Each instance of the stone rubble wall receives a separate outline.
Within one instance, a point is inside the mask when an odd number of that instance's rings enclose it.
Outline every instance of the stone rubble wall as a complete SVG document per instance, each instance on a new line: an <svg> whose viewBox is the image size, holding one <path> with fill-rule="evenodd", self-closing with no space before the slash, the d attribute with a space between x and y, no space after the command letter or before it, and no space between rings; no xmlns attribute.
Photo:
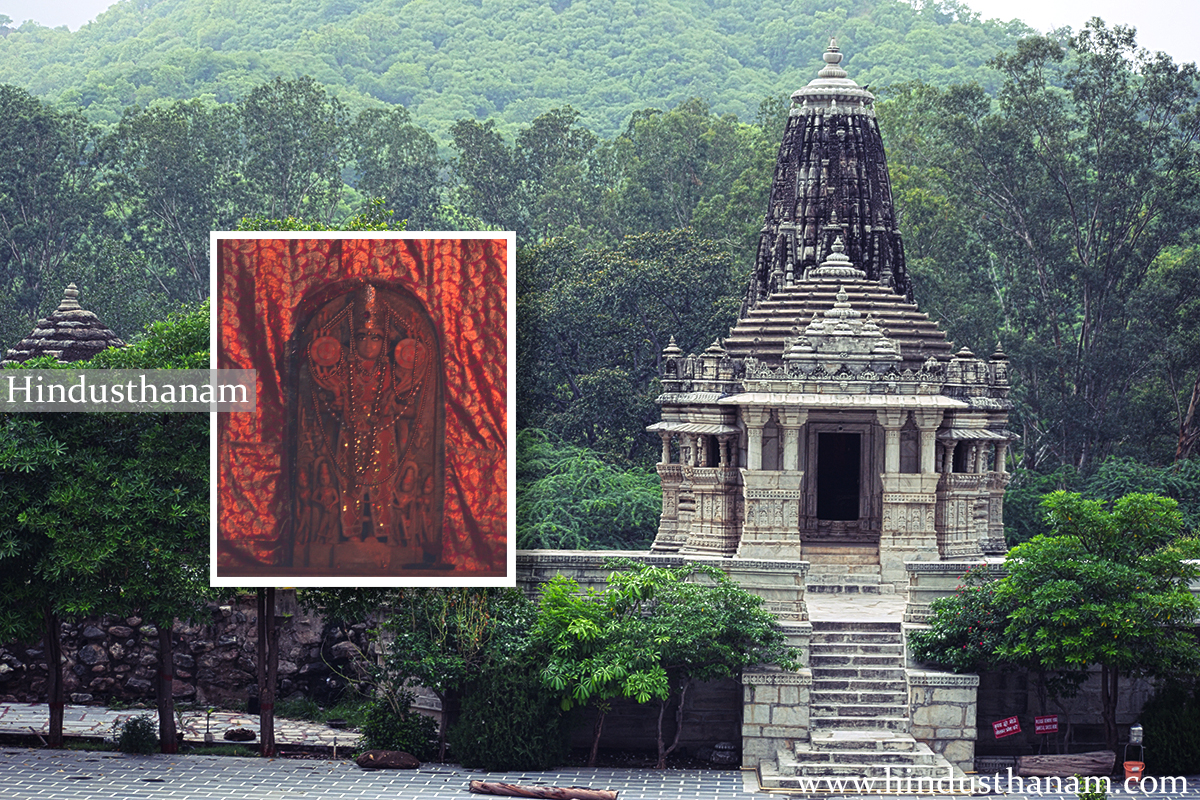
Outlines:
<svg viewBox="0 0 1200 800"><path fill-rule="evenodd" d="M257 611L255 595L242 595L228 602L211 604L199 619L173 623L173 691L176 701L226 707L245 702L256 691ZM155 701L154 680L160 664L158 630L150 621L136 616L126 618L102 617L63 622L64 688L70 704L126 704ZM277 692L281 700L297 693L321 702L332 700L348 681L358 680L362 651L368 647L365 622L344 628L330 624L321 617L297 606L294 590L277 591L276 613L280 655ZM44 646L40 642L33 644L10 643L0 646L0 702L45 702L47 677Z"/></svg>

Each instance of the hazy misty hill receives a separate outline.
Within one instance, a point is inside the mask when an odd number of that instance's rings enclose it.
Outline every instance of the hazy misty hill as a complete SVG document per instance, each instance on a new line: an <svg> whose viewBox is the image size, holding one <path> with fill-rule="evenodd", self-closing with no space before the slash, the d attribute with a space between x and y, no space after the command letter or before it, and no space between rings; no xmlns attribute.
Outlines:
<svg viewBox="0 0 1200 800"><path fill-rule="evenodd" d="M845 64L858 81L877 85L919 77L935 83L992 78L981 65L1025 29L984 22L954 3L929 3L921 11L896 0L363 0L125 0L76 33L27 24L0 37L0 82L18 85L42 97L79 103L95 121L115 121L127 105L210 94L220 101L238 100L250 88L274 77L314 76L356 109L377 100L402 104L441 138L455 119L496 117L504 125L523 123L554 107L570 104L583 112L585 123L603 136L620 132L632 112L650 106L671 107L694 95L708 100L715 111L750 120L763 97L792 91L811 79L829 35L837 35L848 57Z"/></svg>

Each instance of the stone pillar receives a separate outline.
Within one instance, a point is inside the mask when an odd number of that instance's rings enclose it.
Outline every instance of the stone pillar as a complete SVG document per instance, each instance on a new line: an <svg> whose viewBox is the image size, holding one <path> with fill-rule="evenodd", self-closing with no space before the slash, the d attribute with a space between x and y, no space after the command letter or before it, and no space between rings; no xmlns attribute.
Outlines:
<svg viewBox="0 0 1200 800"><path fill-rule="evenodd" d="M718 437L719 449L719 466L723 467L727 467L731 466L730 461L730 444L731 436L727 434L723 434Z"/></svg>
<svg viewBox="0 0 1200 800"><path fill-rule="evenodd" d="M762 470L762 450L763 428L770 417L770 409L759 406L752 406L745 409L744 416L747 427L748 441L747 468L751 470Z"/></svg>
<svg viewBox="0 0 1200 800"><path fill-rule="evenodd" d="M900 469L900 430L903 425L906 412L889 410L889 411L877 411L877 420L884 429L885 433L885 460L884 473L898 473Z"/></svg>
<svg viewBox="0 0 1200 800"><path fill-rule="evenodd" d="M671 455L670 451L671 435L669 432L660 432L659 434L662 442L662 447L660 463L665 464L671 463L670 459Z"/></svg>
<svg viewBox="0 0 1200 800"><path fill-rule="evenodd" d="M942 419L942 412L939 410L914 412L914 420L918 427L920 434L920 460L919 473L933 473L937 471L936 446L936 433Z"/></svg>
<svg viewBox="0 0 1200 800"><path fill-rule="evenodd" d="M695 465L701 467L711 466L708 464L707 441L707 437L702 434L696 436L696 450Z"/></svg>
<svg viewBox="0 0 1200 800"><path fill-rule="evenodd" d="M1006 472L1006 460L1007 440L1001 440L996 443L995 448L995 471L1002 474Z"/></svg>
<svg viewBox="0 0 1200 800"><path fill-rule="evenodd" d="M799 458L799 446L802 428L807 421L808 411L797 409L781 409L779 413L781 425L783 429L784 447L782 469L787 470L801 470Z"/></svg>

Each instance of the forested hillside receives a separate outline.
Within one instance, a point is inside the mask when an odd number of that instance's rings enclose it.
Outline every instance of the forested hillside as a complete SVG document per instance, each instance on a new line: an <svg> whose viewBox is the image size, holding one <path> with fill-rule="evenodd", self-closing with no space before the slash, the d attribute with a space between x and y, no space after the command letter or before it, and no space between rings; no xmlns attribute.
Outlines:
<svg viewBox="0 0 1200 800"><path fill-rule="evenodd" d="M0 37L0 82L19 86L39 97L80 105L92 121L115 123L125 108L162 98L181 99L209 96L220 102L235 101L266 80L310 75L356 111L377 101L402 105L441 142L458 118L495 119L504 131L568 103L582 112L582 124L602 136L616 135L635 112L649 106L671 108L694 96L708 101L715 112L750 120L762 98L794 90L812 78L812 58L831 36L838 36L848 57L845 65L860 83L878 85L919 77L937 85L974 80L994 88L996 79L983 65L1025 31L1022 26L983 22L955 2L924 2L920 10L898 0L443 0L124 0L75 33L27 24Z"/></svg>
<svg viewBox="0 0 1200 800"><path fill-rule="evenodd" d="M1132 30L1088 22L1077 34L1017 39L1018 30L981 22L951 5L796 0L791 4L678 0L553 3L388 2L303 4L164 0L120 5L75 34L27 25L0 38L0 347L11 346L56 304L66 283L78 283L84 303L122 336L207 292L207 231L238 226L386 226L433 230L499 229L518 232L516 426L526 432L521 491L547 509L569 481L595 472L575 470L580 445L634 472L606 481L594 508L551 524L534 505L523 506L525 545L557 546L589 536L584 528L653 530L629 509L644 507L660 445L644 428L657 418L658 359L672 336L683 352L700 352L733 323L755 247L787 107L786 94L814 77L829 34L838 34L851 76L879 91L878 111L916 300L957 343L987 354L998 341L1012 361L1021 475L1010 493L1010 526L1023 537L1037 529L1036 496L1051 488L1100 486L1119 494L1152 488L1200 508L1200 485L1184 463L1200 453L1200 81L1196 68L1137 50Z"/></svg>

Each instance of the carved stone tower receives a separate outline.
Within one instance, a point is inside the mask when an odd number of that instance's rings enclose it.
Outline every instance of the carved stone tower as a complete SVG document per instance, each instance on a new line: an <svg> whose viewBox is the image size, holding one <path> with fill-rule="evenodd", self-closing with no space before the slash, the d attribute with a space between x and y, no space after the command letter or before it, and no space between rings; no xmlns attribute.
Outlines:
<svg viewBox="0 0 1200 800"><path fill-rule="evenodd" d="M664 352L662 419L648 429L662 437L663 512L653 551L810 561L809 578L839 589L839 575L863 591L885 591L908 582L904 562L956 559L1003 551L1002 501L1006 482L1008 363L1002 351L983 361L965 347L956 352L941 330L913 304L872 95L846 76L835 40L816 79L795 93L778 158L755 265L736 326L698 355L685 355L673 342Z"/></svg>

